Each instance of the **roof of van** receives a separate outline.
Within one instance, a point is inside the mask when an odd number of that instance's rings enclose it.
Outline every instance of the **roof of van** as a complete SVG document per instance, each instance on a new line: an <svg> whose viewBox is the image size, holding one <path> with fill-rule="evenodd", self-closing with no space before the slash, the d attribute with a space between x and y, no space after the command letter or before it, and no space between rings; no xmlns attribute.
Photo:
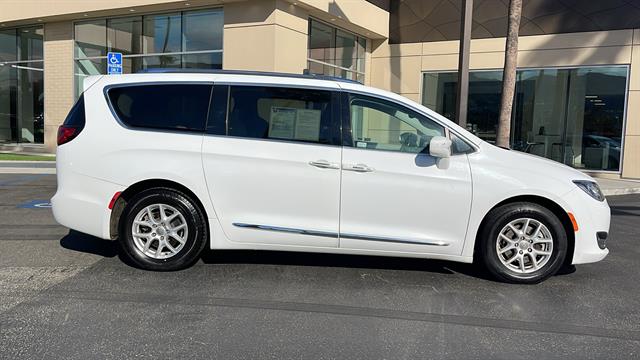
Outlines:
<svg viewBox="0 0 640 360"><path fill-rule="evenodd" d="M332 76L316 74L299 74L276 72L255 71L237 70L202 69L186 69L164 68L153 68L139 71L136 73L150 73L154 74L163 73L193 73L212 74L235 75L261 76L278 77L304 79L325 80L348 83L361 84L360 82L353 80Z"/></svg>

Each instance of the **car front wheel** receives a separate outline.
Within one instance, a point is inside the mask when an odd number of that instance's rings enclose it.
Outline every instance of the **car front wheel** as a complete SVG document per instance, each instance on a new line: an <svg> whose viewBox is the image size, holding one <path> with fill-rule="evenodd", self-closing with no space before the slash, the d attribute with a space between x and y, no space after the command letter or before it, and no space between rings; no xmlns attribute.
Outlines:
<svg viewBox="0 0 640 360"><path fill-rule="evenodd" d="M553 275L562 267L567 251L567 235L561 222L555 214L548 209L538 204L524 202L508 204L492 210L488 215L480 235L480 257L490 273L500 280L515 283L538 283Z"/></svg>

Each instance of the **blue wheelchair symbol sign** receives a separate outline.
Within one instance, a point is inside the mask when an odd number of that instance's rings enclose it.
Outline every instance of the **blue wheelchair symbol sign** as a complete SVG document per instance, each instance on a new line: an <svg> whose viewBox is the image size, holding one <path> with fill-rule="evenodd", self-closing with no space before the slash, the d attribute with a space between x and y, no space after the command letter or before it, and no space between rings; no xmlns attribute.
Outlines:
<svg viewBox="0 0 640 360"><path fill-rule="evenodd" d="M107 57L107 72L109 75L116 74L122 74L122 53L112 52L108 52Z"/></svg>

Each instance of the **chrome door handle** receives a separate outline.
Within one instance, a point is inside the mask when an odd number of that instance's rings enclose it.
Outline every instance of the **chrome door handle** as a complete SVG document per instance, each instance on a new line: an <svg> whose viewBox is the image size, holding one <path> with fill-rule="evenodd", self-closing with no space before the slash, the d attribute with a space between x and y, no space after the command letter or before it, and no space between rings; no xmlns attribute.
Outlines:
<svg viewBox="0 0 640 360"><path fill-rule="evenodd" d="M326 160L318 160L316 161L311 161L310 160L309 165L319 168L328 169L338 169L340 168L338 164L332 163Z"/></svg>
<svg viewBox="0 0 640 360"><path fill-rule="evenodd" d="M359 172L372 172L375 170L374 169L364 164L357 164L353 165L348 165L342 168L345 170Z"/></svg>

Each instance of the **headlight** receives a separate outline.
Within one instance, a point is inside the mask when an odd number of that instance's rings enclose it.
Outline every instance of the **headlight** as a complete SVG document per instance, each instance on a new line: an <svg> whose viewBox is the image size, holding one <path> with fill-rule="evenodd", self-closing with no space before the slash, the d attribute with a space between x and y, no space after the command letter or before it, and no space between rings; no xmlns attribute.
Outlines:
<svg viewBox="0 0 640 360"><path fill-rule="evenodd" d="M583 180L574 180L573 182L581 189L593 198L599 201L604 201L605 197L601 191L598 184L596 182Z"/></svg>

